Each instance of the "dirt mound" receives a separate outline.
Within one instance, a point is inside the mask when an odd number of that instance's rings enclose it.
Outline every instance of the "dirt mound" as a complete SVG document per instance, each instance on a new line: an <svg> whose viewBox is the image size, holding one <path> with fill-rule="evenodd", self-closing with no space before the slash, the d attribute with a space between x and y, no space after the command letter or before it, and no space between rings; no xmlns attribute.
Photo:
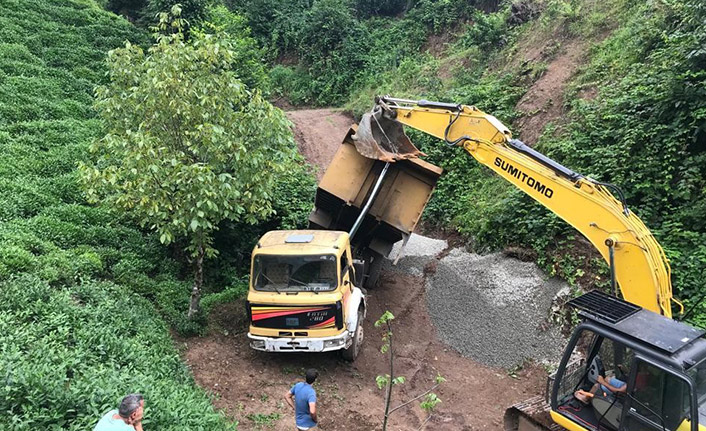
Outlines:
<svg viewBox="0 0 706 431"><path fill-rule="evenodd" d="M522 113L522 117L515 122L520 138L529 145L535 145L546 125L560 118L564 111L564 92L569 81L574 75L585 58L586 50L586 43L574 40L566 43L555 57L547 64L546 71L531 87L517 104L516 109Z"/></svg>

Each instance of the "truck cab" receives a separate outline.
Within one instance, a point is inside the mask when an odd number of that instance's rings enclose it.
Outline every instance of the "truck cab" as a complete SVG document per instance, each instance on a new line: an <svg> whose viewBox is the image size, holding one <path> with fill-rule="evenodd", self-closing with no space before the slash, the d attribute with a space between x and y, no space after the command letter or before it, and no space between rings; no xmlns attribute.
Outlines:
<svg viewBox="0 0 706 431"><path fill-rule="evenodd" d="M365 298L356 276L349 235L343 231L309 230L290 230L286 231L270 231L261 238L253 249L252 256L249 289L246 306L249 320L248 338L253 349L271 352L320 352L341 350L344 359L355 360L363 340L362 322L365 316Z"/></svg>

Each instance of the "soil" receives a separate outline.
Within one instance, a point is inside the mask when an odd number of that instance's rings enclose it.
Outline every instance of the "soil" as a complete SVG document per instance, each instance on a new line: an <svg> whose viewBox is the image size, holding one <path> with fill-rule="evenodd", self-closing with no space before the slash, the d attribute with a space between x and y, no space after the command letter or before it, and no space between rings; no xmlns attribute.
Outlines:
<svg viewBox="0 0 706 431"><path fill-rule="evenodd" d="M532 85L515 107L522 115L514 124L522 140L529 145L534 146L542 134L546 125L557 122L558 127L562 125L562 116L566 113L564 95L570 81L589 58L588 53L591 44L598 43L608 37L612 31L612 24L589 40L583 38L569 37L563 27L559 27L544 39L529 38L519 44L518 52L509 65L532 69L532 65L547 64L543 73ZM578 90L576 97L586 100L592 100L597 94L597 88L589 86Z"/></svg>
<svg viewBox="0 0 706 431"><path fill-rule="evenodd" d="M343 361L337 353L311 354L268 354L250 349L246 337L246 321L243 302L223 305L212 312L210 335L183 340L185 362L191 369L198 384L215 395L214 404L239 423L239 430L293 430L293 414L282 398L292 384L300 380L305 369L312 367L320 371L320 376L316 383L320 416L320 430L380 430L384 406L383 392L375 384L376 376L390 373L388 358L380 352L382 331L372 324L387 309L395 315L394 326L395 375L406 376L407 382L393 391L393 407L424 392L433 385L437 373L447 379L435 392L443 400L427 424L427 429L442 430L501 430L504 408L538 394L544 386L546 374L543 368L529 364L515 373L482 365L465 358L439 341L427 311L422 278L383 272L379 286L369 294L367 316L364 323L365 341L362 351L354 364ZM410 407L399 410L391 416L389 430L417 430L427 417L416 403L412 403Z"/></svg>
<svg viewBox="0 0 706 431"><path fill-rule="evenodd" d="M296 110L287 112L287 116L294 125L293 129L299 149L309 163L317 168L317 179L321 179L326 168L332 160L334 156L350 127L355 122L352 118L347 116L340 111L331 109L307 109L303 110Z"/></svg>
<svg viewBox="0 0 706 431"><path fill-rule="evenodd" d="M518 103L516 107L524 115L514 123L519 131L519 137L529 145L534 145L541 135L546 125L560 118L564 111L564 93L566 86L571 78L576 72L586 54L586 45L583 41L569 40L561 49L557 56L547 64L546 71L531 87Z"/></svg>
<svg viewBox="0 0 706 431"><path fill-rule="evenodd" d="M394 330L395 375L406 376L407 382L394 388L392 407L423 393L434 384L434 376L441 375L447 379L435 392L442 401L427 424L425 429L444 430L501 430L504 408L543 392L547 372L540 366L527 364L520 370L507 370L485 366L464 357L440 341L427 310L423 277L383 271L377 287L369 292L367 316L364 323L365 339L361 353L354 363L344 362L337 353L311 354L268 354L250 349L246 338L247 324L243 301L222 305L211 313L209 335L177 340L198 384L214 395L214 404L239 423L239 430L294 430L293 413L284 402L283 396L292 384L300 380L305 369L312 367L319 369L320 376L316 383L321 430L380 430L384 408L384 392L376 387L375 377L389 373L389 359L380 352L382 332L372 324L387 309L395 315ZM294 124L299 149L308 161L323 171L332 158L351 122L350 118L331 110L304 110L287 112ZM389 430L419 430L426 418L417 401L391 415Z"/></svg>

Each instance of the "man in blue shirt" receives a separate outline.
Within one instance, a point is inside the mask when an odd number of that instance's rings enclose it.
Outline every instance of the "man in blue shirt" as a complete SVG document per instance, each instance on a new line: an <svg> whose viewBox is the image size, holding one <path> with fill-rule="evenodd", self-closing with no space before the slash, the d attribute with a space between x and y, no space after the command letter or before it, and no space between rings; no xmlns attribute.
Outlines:
<svg viewBox="0 0 706 431"><path fill-rule="evenodd" d="M144 400L142 394L129 394L122 399L119 409L110 411L103 416L94 428L94 431L143 431L142 425L142 421L144 410Z"/></svg>
<svg viewBox="0 0 706 431"><path fill-rule="evenodd" d="M298 431L305 431L315 427L318 421L316 409L316 393L312 385L318 376L318 372L314 369L308 369L305 376L306 382L300 382L295 384L285 396L285 400L295 411L296 425Z"/></svg>

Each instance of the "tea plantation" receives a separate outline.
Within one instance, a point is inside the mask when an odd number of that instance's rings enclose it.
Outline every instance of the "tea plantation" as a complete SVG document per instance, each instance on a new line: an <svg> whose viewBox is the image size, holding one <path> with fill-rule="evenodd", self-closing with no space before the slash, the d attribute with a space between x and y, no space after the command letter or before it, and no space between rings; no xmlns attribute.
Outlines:
<svg viewBox="0 0 706 431"><path fill-rule="evenodd" d="M213 410L208 396L196 387L174 348L163 315L172 324L178 323L187 306L189 282L178 281L180 265L169 257L157 240L135 229L133 224L103 209L86 205L77 183L76 164L85 157L89 143L96 138L100 128L92 110L94 88L105 76L107 51L123 45L126 40L145 45L149 38L123 19L104 11L92 0L0 0L0 413L0 430L89 430L106 410L116 407L121 397L128 392L142 392L147 400L146 428L165 430L218 430L235 428Z"/></svg>

